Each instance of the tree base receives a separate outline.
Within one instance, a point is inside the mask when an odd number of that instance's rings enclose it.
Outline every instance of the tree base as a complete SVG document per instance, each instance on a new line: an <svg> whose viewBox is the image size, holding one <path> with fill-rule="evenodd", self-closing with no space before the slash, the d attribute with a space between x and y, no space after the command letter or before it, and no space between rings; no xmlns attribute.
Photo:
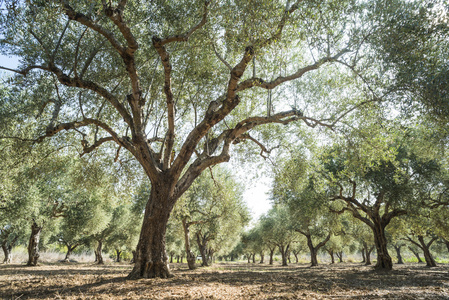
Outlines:
<svg viewBox="0 0 449 300"><path fill-rule="evenodd" d="M131 280L132 280L144 278L171 278L175 276L170 272L169 265L162 262L149 262L144 265L139 266L135 265L133 269L129 275L126 277Z"/></svg>

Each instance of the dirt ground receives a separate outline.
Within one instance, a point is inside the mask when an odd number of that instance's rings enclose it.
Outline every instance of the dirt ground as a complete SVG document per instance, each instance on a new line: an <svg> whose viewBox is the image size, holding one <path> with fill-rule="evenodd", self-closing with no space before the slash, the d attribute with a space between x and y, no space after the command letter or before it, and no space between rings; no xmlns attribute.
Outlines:
<svg viewBox="0 0 449 300"><path fill-rule="evenodd" d="M287 267L240 263L218 263L211 267L189 271L184 264L171 264L174 277L169 279L151 279L129 280L125 278L132 266L122 264L113 264L101 266L90 264L51 264L28 267L21 265L0 265L0 299L6 299L449 299L449 265L441 265L435 268L428 268L421 264L394 265L394 271L386 273L374 271L372 267L368 267L353 263L343 263L332 265L322 265L312 268L305 264L293 264Z"/></svg>

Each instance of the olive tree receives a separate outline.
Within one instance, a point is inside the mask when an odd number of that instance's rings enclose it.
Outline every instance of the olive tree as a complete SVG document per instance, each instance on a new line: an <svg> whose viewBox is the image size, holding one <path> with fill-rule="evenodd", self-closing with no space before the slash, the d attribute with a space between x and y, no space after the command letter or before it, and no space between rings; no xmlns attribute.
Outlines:
<svg viewBox="0 0 449 300"><path fill-rule="evenodd" d="M151 182L151 191L147 203L133 268L129 278L170 276L164 241L168 219L175 204L202 172L215 165L229 161L233 146L245 141L256 143L264 154L271 151L259 140L266 141L258 132L259 126L300 121L312 127L321 125L331 127L359 103L344 105L341 99L334 99L337 109L323 108L317 99L293 97L290 82L301 80L314 71L339 60L350 67L360 61L357 50L364 39L359 29L357 1L345 0L315 1L266 1L174 1L161 3L129 0L111 1L69 0L31 1L7 0L0 20L2 53L20 57L19 69L1 68L18 74L10 83L16 87L11 103L21 102L23 119L36 124L34 131L23 132L18 137L30 143L38 143L50 138L61 143L66 139L80 139L79 152L83 155L97 150L100 146L109 147L109 152L117 161L130 154L139 164L142 171ZM305 101L318 106L306 109ZM310 87L315 86L312 78L306 84ZM35 122L29 115L37 116Z"/></svg>

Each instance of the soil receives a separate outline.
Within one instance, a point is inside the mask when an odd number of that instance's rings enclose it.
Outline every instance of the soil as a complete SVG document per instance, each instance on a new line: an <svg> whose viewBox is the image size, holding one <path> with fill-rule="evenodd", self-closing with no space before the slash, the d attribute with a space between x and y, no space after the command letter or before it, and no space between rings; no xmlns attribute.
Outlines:
<svg viewBox="0 0 449 300"><path fill-rule="evenodd" d="M392 272L377 272L371 267L353 263L343 263L313 267L303 264L293 264L287 267L240 263L218 263L211 267L189 271L186 264L171 264L174 277L169 279L151 279L127 280L126 275L131 271L131 266L124 264L113 264L101 266L90 264L64 263L66 264L50 264L27 267L23 265L0 265L0 299L7 299L449 299L449 265L442 264L435 268L428 268L421 264L395 265Z"/></svg>

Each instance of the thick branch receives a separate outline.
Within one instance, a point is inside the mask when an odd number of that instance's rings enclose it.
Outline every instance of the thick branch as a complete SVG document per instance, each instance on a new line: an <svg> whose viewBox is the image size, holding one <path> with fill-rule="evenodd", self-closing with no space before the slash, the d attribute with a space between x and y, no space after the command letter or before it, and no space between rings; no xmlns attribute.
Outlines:
<svg viewBox="0 0 449 300"><path fill-rule="evenodd" d="M99 25L95 22L89 17L81 13L78 13L69 5L67 0L62 0L63 7L65 12L69 19L76 21L88 27L97 32L106 38L110 43L118 52L121 56L125 52L125 48L121 44L115 37L113 33Z"/></svg>
<svg viewBox="0 0 449 300"><path fill-rule="evenodd" d="M177 35L165 38L166 39L161 40L161 46L162 46L169 43L177 41L179 42L184 41L188 41L188 40L193 33L202 27L206 23L208 12L208 7L210 3L210 1L205 1L204 6L203 15L201 21L185 33L180 35Z"/></svg>
<svg viewBox="0 0 449 300"><path fill-rule="evenodd" d="M260 78L251 78L244 81L237 86L237 91L242 91L254 87L260 87L266 89L273 89L283 83L297 79L301 77L306 73L310 71L315 70L322 66L322 65L326 63L335 61L344 54L348 52L349 50L345 48L333 57L325 57L319 60L315 63L307 66L300 69L296 72L286 77L282 76L278 77L272 81L266 81Z"/></svg>

